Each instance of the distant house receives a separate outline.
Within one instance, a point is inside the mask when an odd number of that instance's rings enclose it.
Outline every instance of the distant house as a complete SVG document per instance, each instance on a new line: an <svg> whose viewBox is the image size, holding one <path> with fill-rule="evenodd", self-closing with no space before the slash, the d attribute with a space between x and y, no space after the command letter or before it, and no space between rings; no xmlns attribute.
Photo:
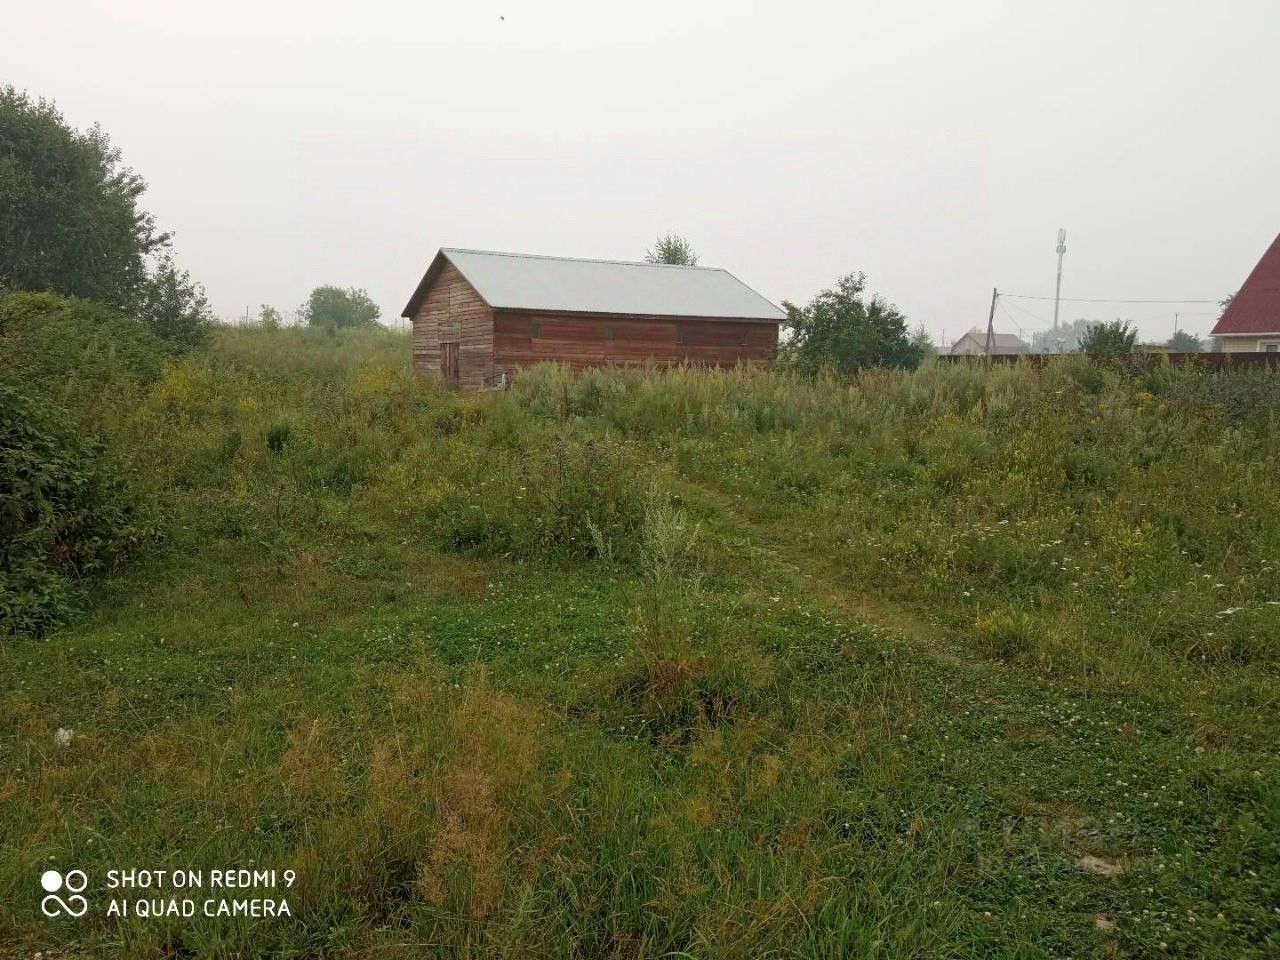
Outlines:
<svg viewBox="0 0 1280 960"><path fill-rule="evenodd" d="M1280 352L1280 237L1278 235L1228 305L1211 332L1225 352Z"/></svg>
<svg viewBox="0 0 1280 960"><path fill-rule="evenodd" d="M974 328L954 342L947 352L952 355L986 355L987 336L985 331ZM991 355L1014 355L1030 352L1030 346L1017 335L993 332L991 339Z"/></svg>
<svg viewBox="0 0 1280 960"><path fill-rule="evenodd" d="M560 361L576 369L590 365L695 362L719 366L749 362L766 363L773 357L784 312L724 269L542 256L443 248L434 257L401 315L413 321L413 365L417 372L474 390L492 383L519 367L539 361Z"/></svg>

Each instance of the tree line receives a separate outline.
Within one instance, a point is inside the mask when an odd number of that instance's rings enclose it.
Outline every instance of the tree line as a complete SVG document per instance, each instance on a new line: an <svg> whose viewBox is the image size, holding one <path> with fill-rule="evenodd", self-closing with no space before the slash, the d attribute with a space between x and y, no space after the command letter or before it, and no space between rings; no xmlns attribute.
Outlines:
<svg viewBox="0 0 1280 960"><path fill-rule="evenodd" d="M825 367L849 374L870 366L913 368L937 351L922 326L911 332L906 315L895 305L880 295L868 292L866 274L851 273L838 278L833 288L821 291L804 307L784 300L782 306L786 314L777 359L780 364L809 374ZM698 258L690 240L667 232L646 251L645 262L697 266Z"/></svg>
<svg viewBox="0 0 1280 960"><path fill-rule="evenodd" d="M175 262L172 233L158 229L154 216L140 204L147 187L144 178L123 163L121 152L97 124L83 132L71 127L53 103L7 85L0 87L0 291L47 292L94 302L138 321L158 337L173 344L191 346L203 341L214 320L205 289ZM318 326L345 327L376 323L380 311L362 288L316 287L295 314L297 322ZM265 327L281 327L284 319L276 308L263 304L257 319Z"/></svg>
<svg viewBox="0 0 1280 960"><path fill-rule="evenodd" d="M138 321L162 340L178 345L196 345L215 322L204 288L175 263L172 234L158 229L154 217L140 204L147 183L122 161L121 152L97 125L84 132L71 128L52 102L34 98L10 85L0 88L0 291L42 291L93 301ZM870 366L913 368L937 351L922 326L912 330L904 312L881 294L870 292L865 274L850 271L802 306L784 300L785 318L777 362L805 373L828 367L848 374ZM330 329L375 325L381 312L363 288L326 285L315 287L293 315L294 323ZM1079 321L1033 337L1033 347L1043 350L1082 349L1092 354L1133 350L1136 334L1127 324L1095 324ZM694 267L699 257L688 238L667 232L644 253L646 262ZM286 321L277 308L263 304L255 321L265 328L280 328ZM1171 350L1199 350L1200 341L1181 331L1168 342Z"/></svg>

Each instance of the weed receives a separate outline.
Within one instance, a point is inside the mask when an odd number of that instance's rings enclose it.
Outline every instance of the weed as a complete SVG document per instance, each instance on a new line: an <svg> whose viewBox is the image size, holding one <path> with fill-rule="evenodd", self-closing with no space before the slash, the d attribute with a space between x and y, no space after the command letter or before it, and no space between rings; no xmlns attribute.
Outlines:
<svg viewBox="0 0 1280 960"><path fill-rule="evenodd" d="M63 507L22 507L44 589L85 588L86 616L36 642L16 637L0 646L0 898L31 908L6 913L0 935L14 951L152 956L1020 956L1267 957L1276 953L1277 651L1280 449L1268 375L1138 370L1067 356L1045 368L936 366L843 378L748 370L528 370L502 396L463 397L412 378L407 340L381 331L221 330L210 345L144 375L113 373L93 404L70 393L57 426L43 391L27 423L57 443L19 442L75 469L105 469L163 518L159 547L96 554L115 534L61 540L96 558L73 576L50 572ZM50 863L74 863L95 877L123 865L219 866L250 862L298 871L288 923L45 921L31 901L32 879ZM92 434L104 456L84 459L66 452Z"/></svg>

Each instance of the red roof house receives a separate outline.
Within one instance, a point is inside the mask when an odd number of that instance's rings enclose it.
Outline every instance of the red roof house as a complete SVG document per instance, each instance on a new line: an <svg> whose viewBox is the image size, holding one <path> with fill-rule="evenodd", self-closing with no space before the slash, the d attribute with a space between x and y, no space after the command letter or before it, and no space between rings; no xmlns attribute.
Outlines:
<svg viewBox="0 0 1280 960"><path fill-rule="evenodd" d="M1277 236L1226 308L1210 334L1220 339L1223 349L1228 352L1253 351L1280 352L1280 236Z"/></svg>

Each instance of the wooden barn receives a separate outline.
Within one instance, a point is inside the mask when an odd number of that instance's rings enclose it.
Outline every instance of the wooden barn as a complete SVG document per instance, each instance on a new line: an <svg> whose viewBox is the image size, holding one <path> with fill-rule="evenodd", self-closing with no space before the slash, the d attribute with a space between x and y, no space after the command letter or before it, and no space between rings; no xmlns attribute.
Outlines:
<svg viewBox="0 0 1280 960"><path fill-rule="evenodd" d="M421 374L441 377L468 390L498 383L518 367L541 361L562 362L576 369L591 365L693 362L715 365L770 362L778 339L778 328L785 315L779 308L723 269L616 261L579 259L443 248L435 256L401 315L413 321L413 367Z"/></svg>

